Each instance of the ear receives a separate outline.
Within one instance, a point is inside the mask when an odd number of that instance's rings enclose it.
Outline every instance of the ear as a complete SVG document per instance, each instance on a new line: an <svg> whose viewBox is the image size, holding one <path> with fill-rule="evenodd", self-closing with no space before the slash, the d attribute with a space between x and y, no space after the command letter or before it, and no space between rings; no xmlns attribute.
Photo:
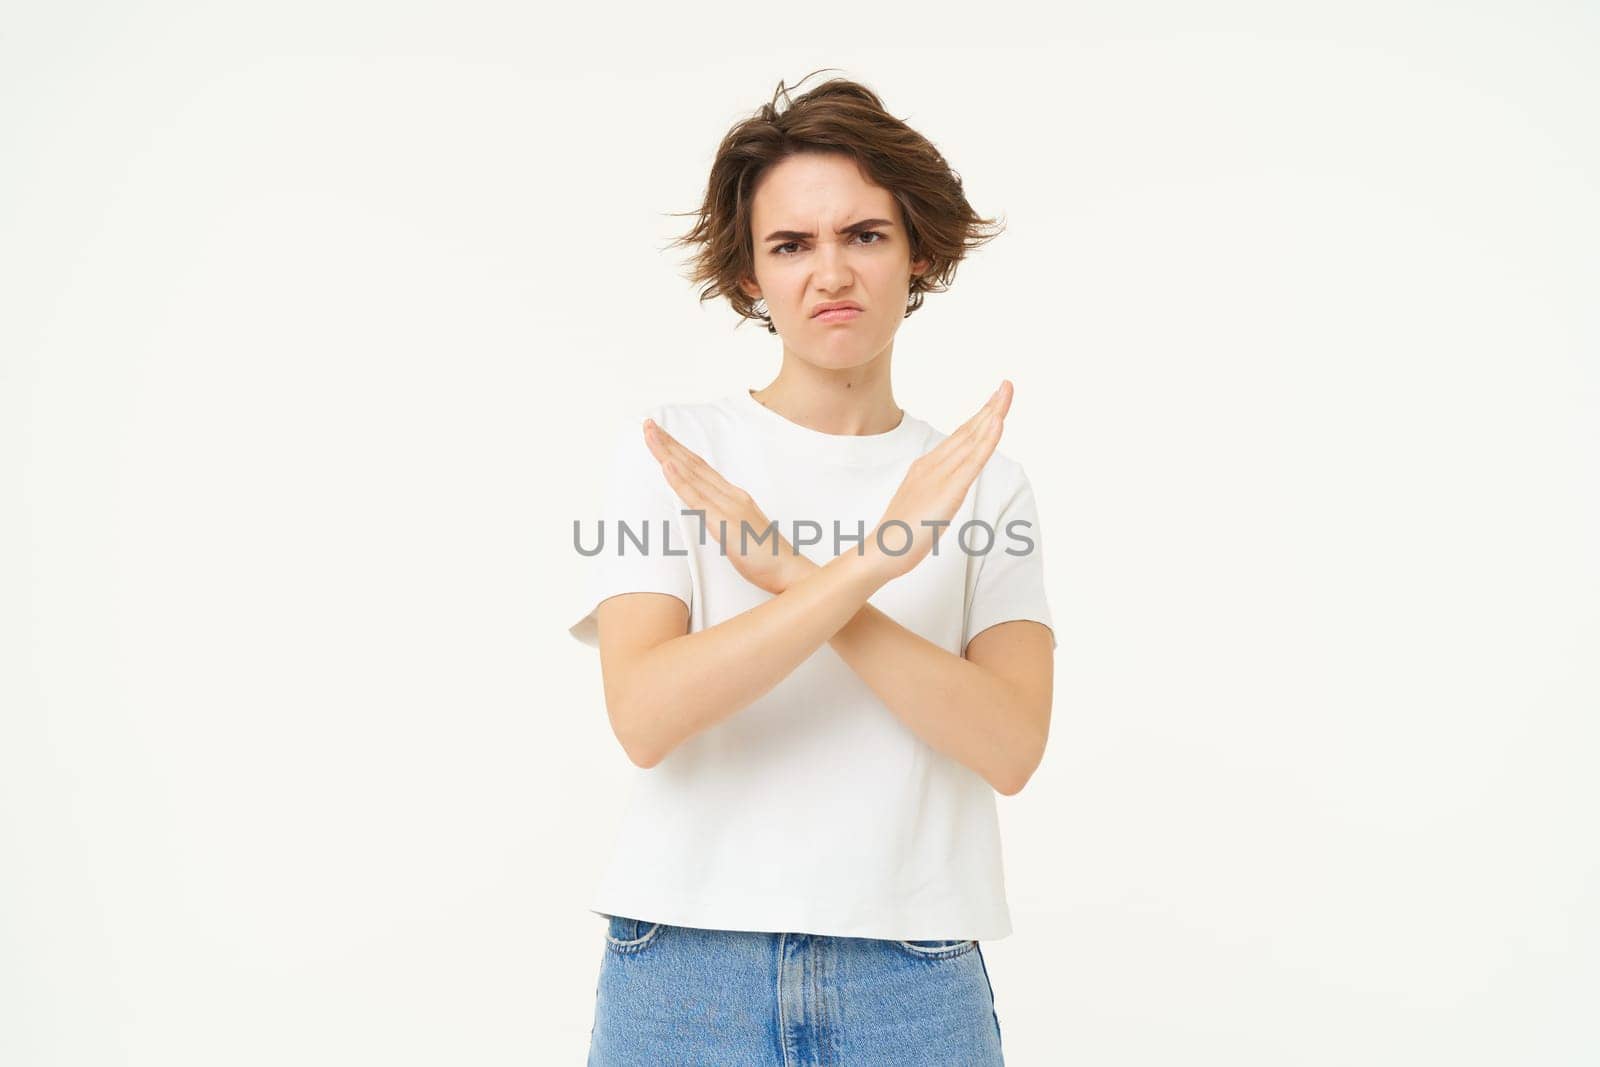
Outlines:
<svg viewBox="0 0 1600 1067"><path fill-rule="evenodd" d="M762 294L759 285L755 283L753 279L746 278L739 282L739 287L742 292L753 300L761 299Z"/></svg>
<svg viewBox="0 0 1600 1067"><path fill-rule="evenodd" d="M914 276L922 275L927 270L931 264L931 259L927 258L912 261L910 273Z"/></svg>

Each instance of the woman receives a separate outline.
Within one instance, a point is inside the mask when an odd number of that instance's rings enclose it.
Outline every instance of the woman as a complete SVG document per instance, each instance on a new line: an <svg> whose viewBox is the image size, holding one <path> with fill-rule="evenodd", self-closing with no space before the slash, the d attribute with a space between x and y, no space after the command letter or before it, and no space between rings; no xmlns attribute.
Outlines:
<svg viewBox="0 0 1600 1067"><path fill-rule="evenodd" d="M1013 394L1007 381L956 432L946 435L895 405L890 371L895 331L928 292L945 290L966 250L988 239L943 157L857 83L834 79L778 109L770 103L723 139L690 243L701 245L693 278L783 339L782 367L772 383L706 403L660 405L622 434L614 455L599 545L574 636L599 649L608 719L638 774L616 848L591 909L607 919L590 1064L1000 1064L999 1020L979 941L1009 935L994 793L1017 793L1042 758L1051 708L1053 635L1031 486L1020 464L994 452Z"/></svg>

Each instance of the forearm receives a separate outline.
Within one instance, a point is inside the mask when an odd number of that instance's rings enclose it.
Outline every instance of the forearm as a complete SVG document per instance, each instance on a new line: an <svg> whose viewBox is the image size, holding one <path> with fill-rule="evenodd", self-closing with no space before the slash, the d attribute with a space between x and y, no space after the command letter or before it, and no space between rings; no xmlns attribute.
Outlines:
<svg viewBox="0 0 1600 1067"><path fill-rule="evenodd" d="M829 641L830 646L902 722L931 746L980 773L999 793L1016 793L1040 761L1045 743L1040 716L1023 694L1002 677L921 637L869 604L862 607Z"/></svg>
<svg viewBox="0 0 1600 1067"><path fill-rule="evenodd" d="M630 756L641 766L653 766L684 740L745 708L786 677L857 613L885 580L870 554L848 553L811 570L770 600L706 629L683 635L643 651L628 666L620 700Z"/></svg>
<svg viewBox="0 0 1600 1067"><path fill-rule="evenodd" d="M1046 719L1003 677L924 639L867 602L859 610L827 640L830 646L902 722L931 746L975 770L1002 794L1014 794L1039 763L1046 743ZM821 568L802 556L791 571L790 583L801 582Z"/></svg>

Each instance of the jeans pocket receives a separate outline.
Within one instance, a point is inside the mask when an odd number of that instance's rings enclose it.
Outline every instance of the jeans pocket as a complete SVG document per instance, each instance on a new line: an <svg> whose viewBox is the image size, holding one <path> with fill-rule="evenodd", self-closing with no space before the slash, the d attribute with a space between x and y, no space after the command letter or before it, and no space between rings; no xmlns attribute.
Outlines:
<svg viewBox="0 0 1600 1067"><path fill-rule="evenodd" d="M621 916L607 916L608 921L605 937L608 950L621 954L632 954L640 952L654 943L665 924Z"/></svg>
<svg viewBox="0 0 1600 1067"><path fill-rule="evenodd" d="M963 955L973 950L979 943L974 939L917 939L915 940L897 940L893 943L904 951L916 957L924 959L948 959Z"/></svg>

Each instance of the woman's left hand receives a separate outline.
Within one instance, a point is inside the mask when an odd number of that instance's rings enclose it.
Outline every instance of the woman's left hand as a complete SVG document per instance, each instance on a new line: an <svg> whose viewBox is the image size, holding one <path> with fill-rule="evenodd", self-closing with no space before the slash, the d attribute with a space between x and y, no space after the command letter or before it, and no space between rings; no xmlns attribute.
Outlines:
<svg viewBox="0 0 1600 1067"><path fill-rule="evenodd" d="M705 530L721 545L723 554L744 578L775 596L816 566L801 554L774 528L776 551L772 536L756 541L771 523L747 492L727 481L697 454L680 443L654 421L646 419L644 430L646 443L659 463L670 486L688 508L704 511ZM749 525L750 534L741 538L741 521ZM749 543L749 552L741 551L742 544Z"/></svg>

